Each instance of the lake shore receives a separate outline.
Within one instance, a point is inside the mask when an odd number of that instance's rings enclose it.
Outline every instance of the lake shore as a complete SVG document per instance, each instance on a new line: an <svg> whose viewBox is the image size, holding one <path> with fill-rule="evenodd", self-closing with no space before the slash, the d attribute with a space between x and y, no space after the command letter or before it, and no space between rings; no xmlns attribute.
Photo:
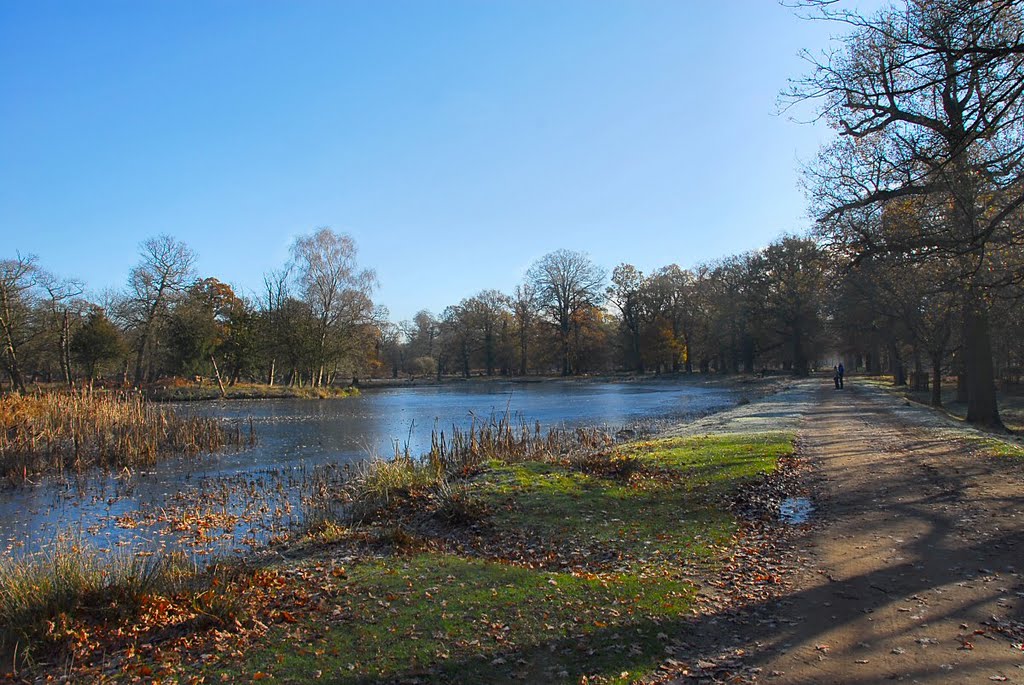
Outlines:
<svg viewBox="0 0 1024 685"><path fill-rule="evenodd" d="M322 520L297 537L235 565L230 577L204 590L200 576L184 594L154 588L168 607L155 617L143 611L152 600L140 600L139 611L112 623L100 610L83 611L48 660L74 654L76 675L118 681L149 677L301 681L327 676L334 682L383 682L410 677L438 683L473 672L485 683L495 673L552 681L627 682L661 672L665 653L682 655L687 650L683 634L706 601L701 590L714 574L742 575L750 564L729 560L741 540L773 540L762 523L786 492L794 466L792 434L775 432L740 435L674 437L634 442L536 461L486 462L444 485L400 485L377 512L356 527L342 520ZM198 626L194 605L197 592L218 607L204 629L179 635L181 623ZM758 396L779 389L772 383L750 382L748 397L732 412L760 404ZM119 646L102 636L127 631L135 637ZM636 632L633 645L620 649L622 631ZM278 644L310 645L282 653ZM39 667L25 671L34 678L49 671ZM70 636L88 633L85 645Z"/></svg>
<svg viewBox="0 0 1024 685"><path fill-rule="evenodd" d="M225 395L222 395L217 385L206 381L198 384L184 383L152 386L145 391L146 398L158 402L198 402L224 400L297 399L343 399L374 390L431 387L486 386L492 384L530 385L545 384L638 383L672 383L702 385L713 387L750 388L760 396L762 387L781 387L790 376L779 373L762 376L750 374L717 374L681 373L640 375L628 373L574 376L546 375L524 376L477 375L467 378L460 376L447 376L439 380L434 377L406 378L395 379L387 378L359 379L357 384L318 387L256 384L250 383L225 386Z"/></svg>

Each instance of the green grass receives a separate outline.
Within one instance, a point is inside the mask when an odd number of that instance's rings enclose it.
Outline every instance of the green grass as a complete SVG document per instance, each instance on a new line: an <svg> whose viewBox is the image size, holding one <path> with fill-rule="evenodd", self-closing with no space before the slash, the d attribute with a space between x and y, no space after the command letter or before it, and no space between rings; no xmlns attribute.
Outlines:
<svg viewBox="0 0 1024 685"><path fill-rule="evenodd" d="M1016 459L1024 459L1024 446L1010 441L997 438L983 437L971 437L966 439L979 447L986 453L994 457Z"/></svg>
<svg viewBox="0 0 1024 685"><path fill-rule="evenodd" d="M631 468L593 473L575 463L490 463L466 485L468 495L484 503L490 515L483 521L490 544L476 550L424 552L355 563L340 585L327 581L321 608L287 625L274 625L264 640L248 648L242 663L225 661L207 672L211 679L273 676L276 682L305 682L319 677L331 683L365 683L418 678L423 682L579 682L584 675L592 682L632 682L657 670L672 639L686 639L696 589L689 576L695 567L711 572L725 557L739 524L726 506L737 485L775 469L778 458L793 451L793 435L764 435L655 440L619 447L607 458L628 462Z"/></svg>

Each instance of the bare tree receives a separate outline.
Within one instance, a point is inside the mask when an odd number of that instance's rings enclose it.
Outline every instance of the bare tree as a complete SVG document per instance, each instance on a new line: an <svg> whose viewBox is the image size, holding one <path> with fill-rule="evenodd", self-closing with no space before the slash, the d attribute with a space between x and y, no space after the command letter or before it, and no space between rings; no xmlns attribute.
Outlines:
<svg viewBox="0 0 1024 685"><path fill-rule="evenodd" d="M141 385L144 373L144 363L157 322L163 316L169 297L184 290L192 280L196 254L184 243L168 235L161 235L146 240L140 245L141 263L130 272L127 304L127 314L130 321L138 330L134 383L136 387Z"/></svg>
<svg viewBox="0 0 1024 685"><path fill-rule="evenodd" d="M297 237L291 248L293 272L298 290L317 322L316 339L317 357L315 361L313 386L323 385L327 365L342 358L360 342L358 334L363 327L375 322L374 307L370 297L377 284L376 275L372 270L358 270L356 262L356 244L349 235L323 227L310 235Z"/></svg>
<svg viewBox="0 0 1024 685"><path fill-rule="evenodd" d="M19 349L27 336L27 320L30 303L31 290L34 285L34 277L37 271L36 257L32 255L24 256L19 255L12 259L0 259L0 333L2 338L4 366L15 390L21 392L25 391L25 384L19 361Z"/></svg>
<svg viewBox="0 0 1024 685"><path fill-rule="evenodd" d="M289 297L289 283L291 278L289 270L285 268L271 271L264 274L264 299L261 305L263 309L264 323L262 346L267 354L268 362L267 382L268 386L274 386L276 374L276 363L284 345L283 334L285 304Z"/></svg>
<svg viewBox="0 0 1024 685"><path fill-rule="evenodd" d="M519 374L523 376L527 375L529 368L529 350L535 322L537 315L537 303L536 292L533 286L527 282L516 287L511 302L512 309L515 322L519 361Z"/></svg>
<svg viewBox="0 0 1024 685"><path fill-rule="evenodd" d="M36 283L46 294L46 301L51 319L51 327L56 333L56 346L64 379L69 388L74 388L74 382L71 364L71 309L76 298L82 294L84 287L83 283L76 279L61 278L44 270L39 269L36 275ZM84 312L84 307L79 307L76 317Z"/></svg>
<svg viewBox="0 0 1024 685"><path fill-rule="evenodd" d="M1018 217L1024 202L1024 52L1021 48L1024 19L1020 0L903 0L872 15L834 9L830 2L807 3L820 10L819 17L844 24L850 29L837 49L820 57L807 56L814 70L795 85L785 98L791 102L813 100L820 103L820 116L840 133L839 140L824 150L807 174L810 192L824 235L860 257L872 254L900 253L924 260L941 260L953 266L960 295L968 385L968 421L1002 427L996 402L987 291L1021 278L1024 274L993 270L992 257L1003 250L1020 250L1024 242L1024 226ZM882 214L892 202L919 197L917 231L874 231L885 221L846 222L847 213L870 209Z"/></svg>
<svg viewBox="0 0 1024 685"><path fill-rule="evenodd" d="M600 304L606 277L605 271L591 261L585 253L561 249L546 255L531 266L527 273L527 280L536 292L538 302L549 323L555 327L561 346L562 375L568 376L572 373L571 352L573 325L584 311Z"/></svg>

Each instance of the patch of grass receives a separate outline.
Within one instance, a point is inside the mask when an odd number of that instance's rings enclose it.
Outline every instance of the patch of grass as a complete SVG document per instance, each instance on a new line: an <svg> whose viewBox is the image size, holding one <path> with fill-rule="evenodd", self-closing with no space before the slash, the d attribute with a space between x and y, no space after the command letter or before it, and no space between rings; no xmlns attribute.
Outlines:
<svg viewBox="0 0 1024 685"><path fill-rule="evenodd" d="M1024 448L1021 444L997 438L989 437L972 437L967 439L986 453L995 457L1015 459L1024 459Z"/></svg>
<svg viewBox="0 0 1024 685"><path fill-rule="evenodd" d="M666 637L651 619L672 620L688 615L694 593L693 585L681 580L632 576L580 577L565 573L542 573L492 562L429 554L394 561L363 564L351 571L346 591L336 613L340 620L324 632L312 624L275 629L262 650L251 654L244 662L244 673L272 673L278 682L305 682L321 675L329 682L352 683L420 676L428 682L494 682L518 675L528 682L578 682L580 674L616 674L611 681L628 680L653 671L664 651ZM235 678L240 674L231 668L220 673ZM319 637L295 640L299 634L309 638L314 627Z"/></svg>
<svg viewBox="0 0 1024 685"><path fill-rule="evenodd" d="M365 683L419 678L421 682L581 682L631 682L653 673L664 658L670 639L685 639L696 589L689 577L695 567L711 572L725 559L739 525L727 505L738 487L775 469L779 458L793 452L793 436L781 433L647 441L616 447L605 458L635 461L627 478L600 468L582 470L572 460L510 463L491 461L465 483L464 496L485 506L486 526L475 533L487 537L481 549L472 550L472 536L466 544L424 539L388 542L394 556L354 564L325 610L304 615L295 624L273 626L265 641L248 648L242 661L225 661L206 672L212 678L274 677L277 682L304 682L320 677L334 683ZM379 534L391 540L401 530L386 526Z"/></svg>
<svg viewBox="0 0 1024 685"><path fill-rule="evenodd" d="M19 653L26 660L63 651L75 636L74 623L79 620L115 620L136 614L147 594L167 589L190 571L178 556L142 557L122 555L103 557L71 543L60 543L46 553L29 559L0 559L0 646Z"/></svg>

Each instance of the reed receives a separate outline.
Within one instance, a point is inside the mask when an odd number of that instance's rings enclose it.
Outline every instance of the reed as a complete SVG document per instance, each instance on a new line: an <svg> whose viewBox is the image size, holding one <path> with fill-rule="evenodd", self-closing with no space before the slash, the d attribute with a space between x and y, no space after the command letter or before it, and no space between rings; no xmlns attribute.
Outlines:
<svg viewBox="0 0 1024 685"><path fill-rule="evenodd" d="M615 443L615 437L600 428L554 428L544 431L538 422L531 424L507 412L484 420L474 419L468 429L453 428L448 433L435 428L432 432L430 449L423 455L413 455L409 443L396 444L392 459L371 459L352 466L319 468L307 484L307 493L303 498L305 517L312 531L318 530L325 522L341 520L348 524L365 524L378 519L389 508L414 496L427 495L452 510L451 518L461 518L464 503L458 483L464 481L489 461L508 463L535 461L574 462L597 453L608 455L608 448Z"/></svg>
<svg viewBox="0 0 1024 685"><path fill-rule="evenodd" d="M454 426L447 436L444 431L433 430L430 449L424 458L435 469L449 475L468 474L487 461L495 460L507 463L515 462L561 460L575 454L605 448L614 444L615 438L606 431L598 428L552 428L545 432L538 421L531 425L523 419L507 412L481 421L474 417L470 427L464 431ZM407 446L402 454L396 448L396 459L400 456L409 457Z"/></svg>
<svg viewBox="0 0 1024 685"><path fill-rule="evenodd" d="M168 408L155 406L136 394L125 393L107 394L82 392L24 395L12 394L0 397L0 470L14 482L26 479L32 474L78 472L85 468L97 466L114 469L151 465L162 457L179 454L193 455L252 444L255 438L250 424L247 435L241 425L227 426L212 419L200 417L180 417Z"/></svg>

